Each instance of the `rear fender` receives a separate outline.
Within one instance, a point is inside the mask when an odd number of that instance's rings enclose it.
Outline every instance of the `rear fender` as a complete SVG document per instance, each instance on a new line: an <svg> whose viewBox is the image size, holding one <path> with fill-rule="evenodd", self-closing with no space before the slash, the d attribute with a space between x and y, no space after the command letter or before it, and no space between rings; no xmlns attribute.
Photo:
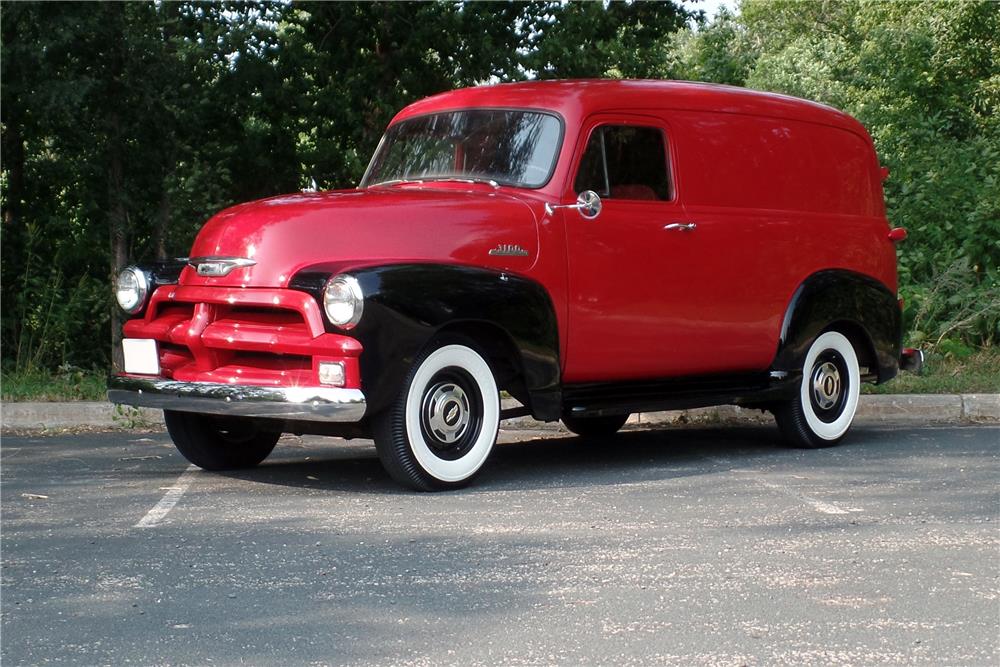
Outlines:
<svg viewBox="0 0 1000 667"><path fill-rule="evenodd" d="M772 366L772 370L792 373L800 371L808 348L818 335L828 329L842 330L856 345L863 344L867 349L858 350L863 362L874 366L870 370L880 384L897 375L901 346L901 315L896 296L885 285L869 276L845 270L824 270L811 275L797 288L787 307L782 326L778 348Z"/></svg>

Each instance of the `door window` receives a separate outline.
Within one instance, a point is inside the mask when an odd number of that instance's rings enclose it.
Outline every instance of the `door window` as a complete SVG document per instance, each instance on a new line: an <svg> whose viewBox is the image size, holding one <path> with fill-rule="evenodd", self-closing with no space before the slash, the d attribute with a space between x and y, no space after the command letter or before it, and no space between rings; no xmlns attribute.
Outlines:
<svg viewBox="0 0 1000 667"><path fill-rule="evenodd" d="M574 186L574 191L594 190L603 198L630 200L668 201L672 198L667 159L667 151L662 130L653 127L604 125L594 129L580 163Z"/></svg>

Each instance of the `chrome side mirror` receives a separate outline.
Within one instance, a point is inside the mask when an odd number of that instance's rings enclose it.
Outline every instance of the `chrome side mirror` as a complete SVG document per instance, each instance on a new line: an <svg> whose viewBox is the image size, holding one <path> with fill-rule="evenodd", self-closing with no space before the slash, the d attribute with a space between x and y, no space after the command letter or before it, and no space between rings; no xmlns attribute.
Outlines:
<svg viewBox="0 0 1000 667"><path fill-rule="evenodd" d="M574 209L578 210L581 216L588 220L592 220L599 216L602 209L602 203L601 199L597 193L591 190L585 190L578 195L576 204L568 205L553 205L546 202L545 207L546 214L551 215L557 209Z"/></svg>
<svg viewBox="0 0 1000 667"><path fill-rule="evenodd" d="M602 209L602 201L598 194L591 190L585 190L578 195L577 202L577 206L581 216L589 220L595 219L600 213Z"/></svg>

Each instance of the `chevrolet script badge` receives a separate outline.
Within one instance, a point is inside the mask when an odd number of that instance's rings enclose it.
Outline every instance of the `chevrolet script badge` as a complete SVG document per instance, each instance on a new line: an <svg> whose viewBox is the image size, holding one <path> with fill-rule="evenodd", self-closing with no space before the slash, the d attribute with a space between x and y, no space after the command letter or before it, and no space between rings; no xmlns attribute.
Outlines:
<svg viewBox="0 0 1000 667"><path fill-rule="evenodd" d="M492 256L528 256L528 251L516 244L498 244L498 246L490 250L488 254Z"/></svg>

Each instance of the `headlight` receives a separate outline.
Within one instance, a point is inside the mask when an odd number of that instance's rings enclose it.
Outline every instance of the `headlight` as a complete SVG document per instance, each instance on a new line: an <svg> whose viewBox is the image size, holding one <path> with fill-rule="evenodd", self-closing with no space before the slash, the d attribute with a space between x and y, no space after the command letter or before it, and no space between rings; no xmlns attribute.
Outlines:
<svg viewBox="0 0 1000 667"><path fill-rule="evenodd" d="M363 296L361 288L358 282L352 275L339 275L329 280L324 289L323 298L324 311L332 324L343 329L350 329L357 325L361 318L363 309Z"/></svg>
<svg viewBox="0 0 1000 667"><path fill-rule="evenodd" d="M127 314L133 315L142 310L145 305L149 289L149 284L145 273L134 265L124 269L119 273L116 283L116 298L119 305Z"/></svg>

